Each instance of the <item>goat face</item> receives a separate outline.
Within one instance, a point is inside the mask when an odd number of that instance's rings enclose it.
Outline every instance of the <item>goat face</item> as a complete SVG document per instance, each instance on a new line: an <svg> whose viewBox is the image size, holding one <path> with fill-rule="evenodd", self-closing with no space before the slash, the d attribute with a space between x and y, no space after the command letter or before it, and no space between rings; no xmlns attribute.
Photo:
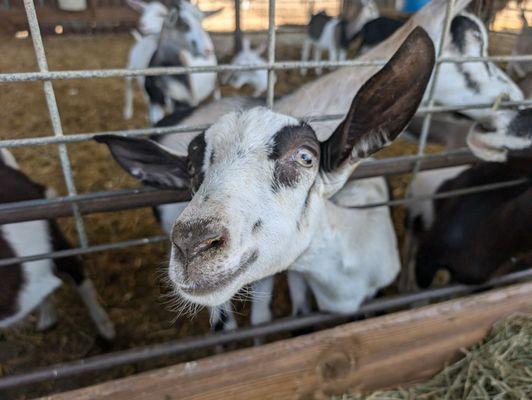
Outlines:
<svg viewBox="0 0 532 400"><path fill-rule="evenodd" d="M172 244L169 274L178 295L190 301L205 305L217 305L229 299L245 285L285 269L305 251L320 225L326 200L341 189L359 161L388 144L400 133L416 111L430 77L434 61L434 50L431 40L421 28L416 28L382 70L365 83L355 97L345 119L325 142L319 142L312 128L302 121L261 108L227 114L190 142L187 157L181 157L151 141L101 135L97 140L107 143L116 160L130 173L147 184L191 189L195 193L190 203L175 222L171 236Z"/></svg>
<svg viewBox="0 0 532 400"><path fill-rule="evenodd" d="M467 137L467 142L469 147L476 156L487 161L503 162L507 161L508 154L514 152L530 151L532 148L532 108L516 111L501 111L497 112L497 116L494 120L494 126L490 128L486 128L479 124L475 124L471 129Z"/></svg>
<svg viewBox="0 0 532 400"><path fill-rule="evenodd" d="M176 36L175 41L178 37L186 42L186 47L193 56L198 57L210 57L214 55L214 46L209 36L202 26L202 15L198 8L187 1L183 0L180 0L175 7L178 11L176 20L171 20L173 35Z"/></svg>
<svg viewBox="0 0 532 400"><path fill-rule="evenodd" d="M140 0L127 0L128 5L141 14L139 19L138 28L142 35L160 34L164 21L168 14L168 7L157 1L147 2Z"/></svg>
<svg viewBox="0 0 532 400"><path fill-rule="evenodd" d="M499 68L492 62L461 63L441 63L439 78L437 82L434 97L436 101L445 104L466 104L495 102L498 98L504 94L514 101L521 101L524 97L522 92L516 84ZM464 56L487 57L488 41L488 34L485 26L476 16L463 12L452 19L449 42L444 45L443 57L460 57ZM482 110L469 109L462 112L477 121L487 122L492 116L492 111L488 109Z"/></svg>

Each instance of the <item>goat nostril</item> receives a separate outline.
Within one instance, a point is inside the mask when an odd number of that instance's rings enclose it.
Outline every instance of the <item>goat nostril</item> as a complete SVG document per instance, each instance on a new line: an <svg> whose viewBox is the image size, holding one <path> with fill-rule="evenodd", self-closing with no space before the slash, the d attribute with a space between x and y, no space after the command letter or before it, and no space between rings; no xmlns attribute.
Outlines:
<svg viewBox="0 0 532 400"><path fill-rule="evenodd" d="M192 252L193 254L197 254L211 249L217 249L223 247L225 244L226 240L224 235L215 235L208 238L202 240L193 247Z"/></svg>

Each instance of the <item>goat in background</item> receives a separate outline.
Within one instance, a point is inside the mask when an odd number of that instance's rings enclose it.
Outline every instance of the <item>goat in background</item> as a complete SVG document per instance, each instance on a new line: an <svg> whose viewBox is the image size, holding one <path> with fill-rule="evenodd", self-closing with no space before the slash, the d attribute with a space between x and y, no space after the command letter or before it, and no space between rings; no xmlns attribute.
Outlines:
<svg viewBox="0 0 532 400"><path fill-rule="evenodd" d="M145 3L139 0L130 0L130 6L142 11L139 23L139 29L143 36L137 35L135 43L129 53L128 69L143 69L158 66L187 66L218 65L212 41L201 25L203 19L213 15L221 10L202 12L197 7L186 0L178 0L172 8L172 13L165 6L157 2ZM149 105L149 119L152 125L174 109L173 100L194 107L216 90L216 73L197 74L177 75L173 77L152 77L136 76L137 81ZM132 77L125 77L125 94L124 119L130 119L133 114L133 96ZM150 85L151 97L146 86L146 78L155 78L150 82L156 82L155 87ZM153 60L158 51L157 60ZM153 94L157 88L159 93Z"/></svg>
<svg viewBox="0 0 532 400"><path fill-rule="evenodd" d="M50 328L58 321L54 305L50 296L61 284L61 279L68 278L73 282L101 336L109 341L115 337L114 325L98 301L98 295L90 278L85 275L83 264L79 256L70 256L53 259L44 259L17 263L0 267L0 328L5 328L19 322L35 309L39 309L38 330L44 330ZM70 249L71 246L53 220L37 220L0 225L0 258L22 257ZM5 149L0 149L0 203L6 203L54 197L54 192L32 181L21 171L13 155Z"/></svg>

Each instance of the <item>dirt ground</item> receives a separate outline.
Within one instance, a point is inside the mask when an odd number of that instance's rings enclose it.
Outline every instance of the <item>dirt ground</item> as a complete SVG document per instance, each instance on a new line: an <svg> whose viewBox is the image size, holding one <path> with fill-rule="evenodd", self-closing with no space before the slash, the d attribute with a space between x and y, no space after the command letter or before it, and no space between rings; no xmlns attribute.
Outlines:
<svg viewBox="0 0 532 400"><path fill-rule="evenodd" d="M0 375L10 375L38 367L124 349L207 333L209 329L207 314L204 310L194 319L180 318L173 322L175 315L168 310L163 297L164 289L159 279L159 273L167 257L165 243L99 253L84 256L85 265L97 288L102 302L116 325L117 337L113 343L105 345L95 339L95 330L79 298L71 286L65 284L53 295L59 310L59 321L56 327L46 332L35 332L33 316L23 325L0 333ZM143 101L139 95L135 97L135 114L133 120L125 121L122 116L123 96L123 79L104 79L55 81L54 86L65 134L140 128L147 126ZM49 37L44 40L51 70L117 68L125 65L132 38L126 34L109 35ZM0 139L53 135L40 82L30 83L0 84ZM119 189L136 186L136 182L125 174L111 158L105 146L90 142L68 145L78 193ZM89 215L85 218L90 244L113 242L161 234L150 208L121 212ZM66 194L57 154L57 146L12 149L22 168L33 180L55 188L62 194ZM117 368L102 375L71 379L8 392L1 396L22 399L59 390L64 390L134 373L144 368L182 360L178 357L161 362ZM3 37L0 43L0 73L37 70L31 41ZM279 72L276 94L283 94L300 86L305 81L296 70ZM289 310L285 284L280 286L275 295L274 312L276 316L288 316ZM399 141L381 155L413 154L414 146ZM299 49L284 46L278 49L278 58L287 60L299 58ZM76 244L74 225L70 217L59 220L61 227L70 239ZM402 196L407 176L392 178L393 196ZM402 236L402 210L396 207L394 214L398 235ZM242 304L236 304L243 325L249 310ZM204 350L193 355L199 357L212 353ZM235 92L223 87L223 94ZM316 78L311 72L306 80Z"/></svg>

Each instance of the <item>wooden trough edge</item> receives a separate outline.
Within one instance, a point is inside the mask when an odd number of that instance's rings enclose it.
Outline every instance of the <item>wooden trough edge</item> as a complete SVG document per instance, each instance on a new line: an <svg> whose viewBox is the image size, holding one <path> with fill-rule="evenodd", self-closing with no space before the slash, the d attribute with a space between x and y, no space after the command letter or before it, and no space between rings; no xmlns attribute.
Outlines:
<svg viewBox="0 0 532 400"><path fill-rule="evenodd" d="M287 399L320 399L351 391L367 391L408 385L431 377L447 363L458 358L461 348L469 347L478 342L486 335L495 321L515 313L532 312L532 281L479 294L348 324L311 334L281 341L262 346L210 357L197 361L184 363L81 389L41 398L49 400L111 399L115 400L162 399Z"/></svg>

